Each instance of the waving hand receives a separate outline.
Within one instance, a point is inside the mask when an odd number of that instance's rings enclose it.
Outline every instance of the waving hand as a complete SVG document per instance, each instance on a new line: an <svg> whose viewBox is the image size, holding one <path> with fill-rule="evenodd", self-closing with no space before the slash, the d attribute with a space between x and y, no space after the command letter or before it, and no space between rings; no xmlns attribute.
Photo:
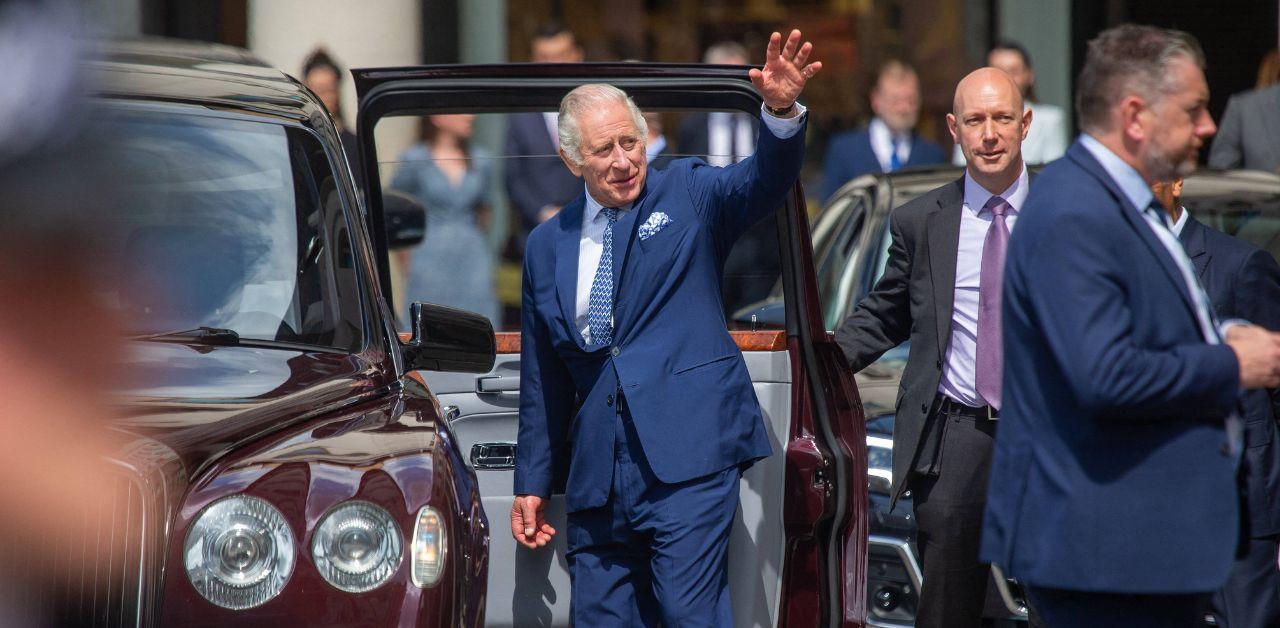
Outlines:
<svg viewBox="0 0 1280 628"><path fill-rule="evenodd" d="M775 31L771 36L767 48L764 69L751 69L748 73L753 84L768 106L774 109L786 109L794 103L806 84L822 67L822 63L818 61L806 64L812 51L812 44L808 42L801 44L802 36L800 30L792 30L783 46L781 34Z"/></svg>

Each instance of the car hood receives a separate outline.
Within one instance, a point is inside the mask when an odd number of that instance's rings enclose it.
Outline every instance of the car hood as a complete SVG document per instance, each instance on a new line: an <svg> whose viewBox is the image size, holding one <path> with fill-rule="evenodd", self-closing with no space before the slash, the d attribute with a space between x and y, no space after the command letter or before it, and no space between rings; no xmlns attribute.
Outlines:
<svg viewBox="0 0 1280 628"><path fill-rule="evenodd" d="M123 364L127 386L118 399L113 426L121 431L155 441L174 452L189 474L241 443L295 423L374 396L386 386L380 370L356 354L236 346L220 347L162 342L138 342L131 345Z"/></svg>

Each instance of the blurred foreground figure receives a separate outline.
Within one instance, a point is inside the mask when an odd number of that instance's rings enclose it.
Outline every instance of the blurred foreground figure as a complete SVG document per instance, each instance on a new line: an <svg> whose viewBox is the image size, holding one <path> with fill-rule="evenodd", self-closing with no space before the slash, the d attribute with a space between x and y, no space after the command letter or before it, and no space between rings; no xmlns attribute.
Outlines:
<svg viewBox="0 0 1280 628"><path fill-rule="evenodd" d="M1241 536L1236 474L1241 454L1240 392L1280 384L1280 335L1237 321L1219 325L1190 262L1149 186L1194 172L1198 148L1214 133L1199 43L1183 32L1125 24L1102 33L1089 44L1086 62L1077 83L1077 110L1084 136L1038 177L1009 246L1003 296L1004 377L1002 410L990 477L981 555L1026 585L1030 599L1048 625L1056 627L1197 626L1211 593L1225 583Z"/></svg>
<svg viewBox="0 0 1280 628"><path fill-rule="evenodd" d="M1276 421L1280 416L1280 389L1247 391L1242 400L1244 431L1244 456L1241 469L1244 512L1248 533L1225 586L1213 595L1210 606L1219 626L1231 627L1280 626L1280 570L1277 566L1278 540L1280 536L1280 443L1277 439ZM1168 212L1173 231L1184 246L1219 319L1243 319L1270 329L1280 329L1280 265L1270 254L1244 240L1224 234L1196 220L1181 206L1182 179L1154 184L1153 192Z"/></svg>
<svg viewBox="0 0 1280 628"><path fill-rule="evenodd" d="M113 316L95 303L94 267L104 262L94 249L94 210L102 207L110 191L101 185L94 145L76 135L84 105L75 98L83 86L78 73L80 47L72 36L76 13L63 3L8 2L0 5L0 58L5 58L10 85L0 95L0 388L0 555L0 626L78 625L63 613L58 595L83 567L107 561L119 549L112 539L95 539L90 549L75 553L75 565L70 564L73 548L82 547L86 532L95 530L115 493L102 471L103 456L110 448L104 426L110 414L104 394L113 387L120 344Z"/></svg>

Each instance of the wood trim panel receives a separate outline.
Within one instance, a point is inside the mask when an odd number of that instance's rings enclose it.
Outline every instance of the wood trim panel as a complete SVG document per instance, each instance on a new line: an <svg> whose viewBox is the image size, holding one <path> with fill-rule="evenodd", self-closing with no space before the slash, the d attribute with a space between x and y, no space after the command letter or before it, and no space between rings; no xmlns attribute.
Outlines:
<svg viewBox="0 0 1280 628"><path fill-rule="evenodd" d="M786 346L785 332L781 330L769 330L767 331L731 331L730 334L741 351L780 351L785 350ZM497 354L515 354L521 352L520 332L501 332L495 334L497 342Z"/></svg>
<svg viewBox="0 0 1280 628"><path fill-rule="evenodd" d="M763 331L729 331L740 351L780 351L785 350L786 346L785 332L781 330L767 330ZM521 349L521 338L519 332L499 332L495 334L497 354L519 354ZM402 342L408 342L412 335L408 332L400 332L399 337Z"/></svg>

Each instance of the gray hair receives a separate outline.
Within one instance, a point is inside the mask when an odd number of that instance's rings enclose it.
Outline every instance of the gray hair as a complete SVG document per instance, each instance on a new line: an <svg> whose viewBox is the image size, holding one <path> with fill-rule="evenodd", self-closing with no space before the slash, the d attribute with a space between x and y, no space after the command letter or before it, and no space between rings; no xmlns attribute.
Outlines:
<svg viewBox="0 0 1280 628"><path fill-rule="evenodd" d="M571 161L578 166L585 162L581 149L581 130L579 118L585 112L597 109L607 104L625 103L642 142L647 137L648 127L639 108L625 92L611 85L605 84L586 84L571 90L561 101L557 122L557 133L561 148Z"/></svg>
<svg viewBox="0 0 1280 628"><path fill-rule="evenodd" d="M1102 132L1110 129L1110 109L1125 97L1135 93L1153 102L1169 92L1167 66L1179 59L1190 61L1203 71L1205 64L1204 54L1197 40L1189 34L1181 31L1141 25L1125 24L1104 31L1089 42L1085 64L1077 81L1076 104L1079 126L1083 131Z"/></svg>
<svg viewBox="0 0 1280 628"><path fill-rule="evenodd" d="M705 52L703 58L703 63L708 64L737 64L746 63L749 57L748 53L745 47L738 43L733 41L721 41L710 46Z"/></svg>

